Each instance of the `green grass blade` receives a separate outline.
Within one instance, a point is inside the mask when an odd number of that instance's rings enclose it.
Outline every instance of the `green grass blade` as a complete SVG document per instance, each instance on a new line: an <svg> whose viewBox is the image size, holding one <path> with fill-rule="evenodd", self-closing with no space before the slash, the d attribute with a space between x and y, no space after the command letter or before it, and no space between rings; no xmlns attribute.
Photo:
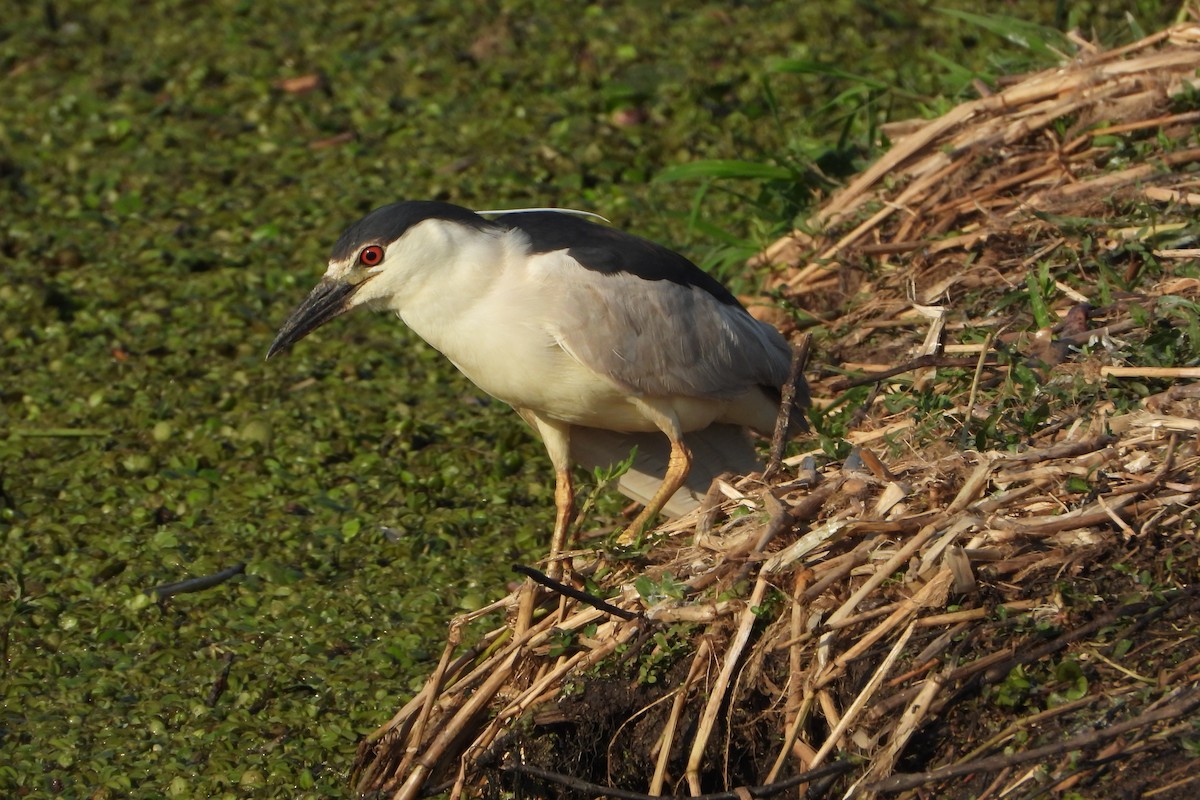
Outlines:
<svg viewBox="0 0 1200 800"><path fill-rule="evenodd" d="M1049 300L1047 295L1050 281L1047 262L1042 262L1036 270L1030 269L1026 275L1026 281L1031 312L1038 329L1045 329L1051 327L1054 321L1054 317L1049 308Z"/></svg>
<svg viewBox="0 0 1200 800"><path fill-rule="evenodd" d="M768 66L768 71L778 73L806 74L817 75L855 82L872 89L883 90L890 88L888 84L878 79L850 72L830 65L803 59L779 59L771 62Z"/></svg>
<svg viewBox="0 0 1200 800"><path fill-rule="evenodd" d="M1024 48L1041 57L1056 60L1063 55L1074 52L1076 47L1059 31L1024 20L1000 15L985 15L948 8L937 8L938 12L965 22L1000 36L1010 42Z"/></svg>

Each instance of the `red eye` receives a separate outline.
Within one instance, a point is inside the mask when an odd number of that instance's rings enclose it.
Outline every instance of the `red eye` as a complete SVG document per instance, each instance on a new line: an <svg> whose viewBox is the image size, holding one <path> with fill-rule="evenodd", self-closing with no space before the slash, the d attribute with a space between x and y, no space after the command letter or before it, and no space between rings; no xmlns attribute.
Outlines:
<svg viewBox="0 0 1200 800"><path fill-rule="evenodd" d="M382 262L384 257L384 250L381 246L373 245L365 248L361 251L358 257L358 262L362 265L368 267L372 267L376 266Z"/></svg>

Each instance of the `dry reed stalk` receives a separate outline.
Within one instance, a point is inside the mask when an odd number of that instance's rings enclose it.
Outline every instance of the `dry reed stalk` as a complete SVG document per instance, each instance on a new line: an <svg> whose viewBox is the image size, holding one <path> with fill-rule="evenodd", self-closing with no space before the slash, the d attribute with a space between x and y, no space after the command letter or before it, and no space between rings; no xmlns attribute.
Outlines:
<svg viewBox="0 0 1200 800"><path fill-rule="evenodd" d="M1104 366L1100 368L1100 375L1107 377L1134 378L1196 379L1200 377L1200 367L1132 367ZM1200 430L1200 425L1195 429Z"/></svg>
<svg viewBox="0 0 1200 800"><path fill-rule="evenodd" d="M883 565L875 570L873 575L861 586L829 617L827 624L833 624L849 616L861 601L892 575L899 566L904 563L922 546L939 532L938 526L930 524L906 543Z"/></svg>
<svg viewBox="0 0 1200 800"><path fill-rule="evenodd" d="M460 768L451 793L452 800L459 798L465 787L467 765L473 754L486 752L496 738L512 721L529 708L553 699L561 688L561 678L570 671L586 669L610 655L637 633L637 625L628 623L621 625L618 633L596 648L579 653L572 657L562 659L558 667L540 678L535 686L528 690L523 697L512 702L501 711L484 730L467 748L460 760Z"/></svg>
<svg viewBox="0 0 1200 800"><path fill-rule="evenodd" d="M905 600L878 625L856 641L854 645L836 658L816 681L815 685L819 688L826 686L842 673L848 663L859 657L877 642L915 613L918 608L944 602L946 592L952 580L951 572L946 568L928 582L910 598ZM910 631L915 625L909 620L908 627Z"/></svg>
<svg viewBox="0 0 1200 800"><path fill-rule="evenodd" d="M906 645L915 627L910 624L901 635L836 725L814 757L811 766L819 766L834 748L835 744L853 721L857 720L860 713L879 687Z"/></svg>
<svg viewBox="0 0 1200 800"><path fill-rule="evenodd" d="M637 622L627 622L616 626L616 630L606 635L598 634L598 639L602 643L593 648L579 652L568 658L560 658L560 663L541 676L519 697L511 701L497 713L496 722L517 717L530 707L551 697L558 692L557 686L565 675L577 668L586 668L610 653L637 633L638 626ZM591 609L592 613L583 617L572 629L587 625L590 621L603 616L599 610ZM550 690L549 696L544 694Z"/></svg>
<svg viewBox="0 0 1200 800"><path fill-rule="evenodd" d="M509 678L520 655L515 648L473 696L468 700L454 717L426 747L404 782L394 796L394 800L412 800L420 795L425 780L453 739L458 736L472 718L482 711L498 690Z"/></svg>
<svg viewBox="0 0 1200 800"><path fill-rule="evenodd" d="M803 597L813 573L808 570L799 570L795 572L788 615L789 626L787 639L793 643L788 649L788 677L786 685L786 701L784 711L785 730L790 731L794 729L804 703L804 688L802 678L803 652L799 642L803 632L805 619ZM794 735L785 735L784 744L776 761L766 779L769 784L776 779L783 755L789 751L794 740Z"/></svg>
<svg viewBox="0 0 1200 800"><path fill-rule="evenodd" d="M894 792L967 774L971 772L987 772L1012 763L1024 763L1037 760L1046 756L1080 749L1094 743L1107 741L1157 722L1188 714L1200 706L1200 691L1183 692L1164 707L1152 710L1120 723L1116 723L1106 728L1075 736L1064 742L1058 742L1011 755L984 758L971 762L941 768L920 774L895 774L872 785L871 789L878 792Z"/></svg>
<svg viewBox="0 0 1200 800"><path fill-rule="evenodd" d="M1200 773L1180 778L1155 789L1149 790L1142 794L1143 798L1153 798L1168 792L1174 792L1178 789L1193 783L1200 781Z"/></svg>
<svg viewBox="0 0 1200 800"><path fill-rule="evenodd" d="M755 619L755 609L762 603L768 583L765 575L758 578L743 614L737 630L726 651L721 668L711 690L710 698L701 715L686 767L685 776L693 794L700 794L699 767L703 757L703 753L715 724L734 670L748 641Z"/></svg>
<svg viewBox="0 0 1200 800"><path fill-rule="evenodd" d="M904 600L898 600L837 620L828 620L823 627L828 631L836 631L857 626L865 622L877 619L882 616L888 615L903 605Z"/></svg>
<svg viewBox="0 0 1200 800"><path fill-rule="evenodd" d="M704 637L697 649L687 676L684 682L676 691L670 714L657 743L658 755L649 790L650 796L660 796L663 789L670 752L676 734L681 713L692 686L699 677L702 670L709 659L711 651L711 640Z"/></svg>
<svg viewBox="0 0 1200 800"><path fill-rule="evenodd" d="M786 731L781 748L767 776L766 781L772 783L777 780L780 772L786 761L788 754L792 752L793 745L797 742L800 730L809 718L816 696L810 689L806 689L801 704ZM805 770L811 767L815 750L810 757L805 759L802 765Z"/></svg>
<svg viewBox="0 0 1200 800"><path fill-rule="evenodd" d="M871 766L861 780L864 784L882 779L891 773L897 760L913 734L920 726L929 713L933 700L945 686L945 673L939 676L931 676L923 681L917 694L905 708L895 726L887 745L873 757ZM875 793L869 791L863 794L864 798L874 797Z"/></svg>
<svg viewBox="0 0 1200 800"><path fill-rule="evenodd" d="M412 729L412 740L418 743L424 740L426 726L444 684L447 670L450 664L453 653L460 643L462 626L460 620L455 620L450 626L446 644L438 664L424 689L426 696ZM397 771L402 774L408 771L417 755L417 747L411 747L406 750L404 759L400 764Z"/></svg>

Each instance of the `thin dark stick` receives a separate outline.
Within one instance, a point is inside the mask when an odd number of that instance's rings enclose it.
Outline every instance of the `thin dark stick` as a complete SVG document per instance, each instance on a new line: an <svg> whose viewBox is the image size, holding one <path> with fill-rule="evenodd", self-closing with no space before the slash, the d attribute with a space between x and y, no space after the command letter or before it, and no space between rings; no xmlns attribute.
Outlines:
<svg viewBox="0 0 1200 800"><path fill-rule="evenodd" d="M456 780L452 779L444 782L436 786L423 788L420 793L419 797L424 798L431 797L449 792L456 782Z"/></svg>
<svg viewBox="0 0 1200 800"><path fill-rule="evenodd" d="M764 798L779 794L800 784L847 772L855 767L851 761L837 761L825 766L771 784L749 787L740 787L734 791L705 794L687 798L690 800L743 800L747 797L754 798ZM529 765L509 763L502 766L502 771L526 775L573 789L592 796L618 798L626 800L671 800L671 796L653 796L642 793L604 786Z"/></svg>
<svg viewBox="0 0 1200 800"><path fill-rule="evenodd" d="M1149 711L1129 720L1073 737L1069 739L1018 753L998 755L944 767L923 773L900 773L866 787L869 791L882 792L898 792L946 779L977 772L992 772L1008 767L1100 744L1134 730L1159 722L1187 714L1200 706L1200 691L1192 690L1175 702L1159 709Z"/></svg>
<svg viewBox="0 0 1200 800"><path fill-rule="evenodd" d="M929 240L915 240L913 241L900 241L865 245L858 248L858 253L862 255L883 255L907 253L925 247L931 243Z"/></svg>
<svg viewBox="0 0 1200 800"><path fill-rule="evenodd" d="M216 586L245 571L246 563L240 563L213 574L162 585L153 588L146 593L157 596L160 602L177 594L201 591Z"/></svg>
<svg viewBox="0 0 1200 800"><path fill-rule="evenodd" d="M1084 775L1121 760L1132 758L1145 752L1167 746L1168 742L1164 741L1150 741L1130 746L1109 756L1078 763L1076 767L1064 773L1056 774L1052 781L1036 788L1019 800L1037 800L1037 798L1051 794L1058 785L1077 776Z"/></svg>
<svg viewBox="0 0 1200 800"><path fill-rule="evenodd" d="M1109 335L1115 335L1139 328L1144 325L1132 319L1127 319L1099 328L1086 330L1058 337L1056 341L1070 345L1079 345L1094 339L1101 339Z"/></svg>
<svg viewBox="0 0 1200 800"><path fill-rule="evenodd" d="M927 354L890 369L874 372L855 378L844 378L830 387L833 391L840 392L859 386L878 382L909 371L930 367L959 368L973 370L979 366L980 359ZM983 361L983 366L998 366L997 360L988 358Z"/></svg>
<svg viewBox="0 0 1200 800"><path fill-rule="evenodd" d="M634 620L643 616L639 613L631 612L611 604L602 599L555 580L534 568L519 564L512 564L512 570L528 577L537 583L557 593L585 603L605 612L624 620Z"/></svg>
<svg viewBox="0 0 1200 800"><path fill-rule="evenodd" d="M1018 454L1002 456L1001 460L1004 465L1032 463L1061 458L1071 458L1100 450L1118 441L1118 437L1110 434L1103 434L1078 441L1066 442Z"/></svg>
<svg viewBox="0 0 1200 800"><path fill-rule="evenodd" d="M804 380L803 373L808 361L811 345L811 334L804 334L799 338L799 342L793 349L788 379L782 387L780 406L774 430L768 463L763 475L763 481L768 480L780 467L790 428L793 414L796 410L796 400L799 387Z"/></svg>

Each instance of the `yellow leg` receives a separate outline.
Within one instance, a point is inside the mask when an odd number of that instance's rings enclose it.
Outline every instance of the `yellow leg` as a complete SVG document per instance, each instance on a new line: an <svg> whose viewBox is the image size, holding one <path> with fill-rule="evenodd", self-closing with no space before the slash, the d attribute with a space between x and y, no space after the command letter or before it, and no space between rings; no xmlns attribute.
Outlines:
<svg viewBox="0 0 1200 800"><path fill-rule="evenodd" d="M640 513L618 538L618 543L624 545L632 544L653 522L655 518L675 492L682 487L690 470L691 462L691 453L682 441L672 441L668 468L660 487Z"/></svg>
<svg viewBox="0 0 1200 800"><path fill-rule="evenodd" d="M555 493L556 515L555 527L552 534L547 575L554 580L561 580L564 569L564 562L558 557L567 547L568 532L574 516L574 492L570 469L557 469L556 474L556 484Z"/></svg>
<svg viewBox="0 0 1200 800"><path fill-rule="evenodd" d="M548 420L532 412L518 409L521 415L535 427L543 440L555 470L556 481L555 488L556 517L554 530L552 534L547 575L554 580L561 580L564 572L564 561L559 555L566 549L568 533L574 517L574 492L570 469L569 452L570 426L557 420ZM523 588L516 623L516 635L521 635L532 623L533 612L536 606L538 587L532 580L527 580Z"/></svg>
<svg viewBox="0 0 1200 800"><path fill-rule="evenodd" d="M670 439L671 449L667 471L660 487L642 511L618 538L618 543L624 545L632 544L654 520L673 494L683 486L691 467L691 452L683 441L679 421L672 407L666 401L644 398L635 401L640 412Z"/></svg>

